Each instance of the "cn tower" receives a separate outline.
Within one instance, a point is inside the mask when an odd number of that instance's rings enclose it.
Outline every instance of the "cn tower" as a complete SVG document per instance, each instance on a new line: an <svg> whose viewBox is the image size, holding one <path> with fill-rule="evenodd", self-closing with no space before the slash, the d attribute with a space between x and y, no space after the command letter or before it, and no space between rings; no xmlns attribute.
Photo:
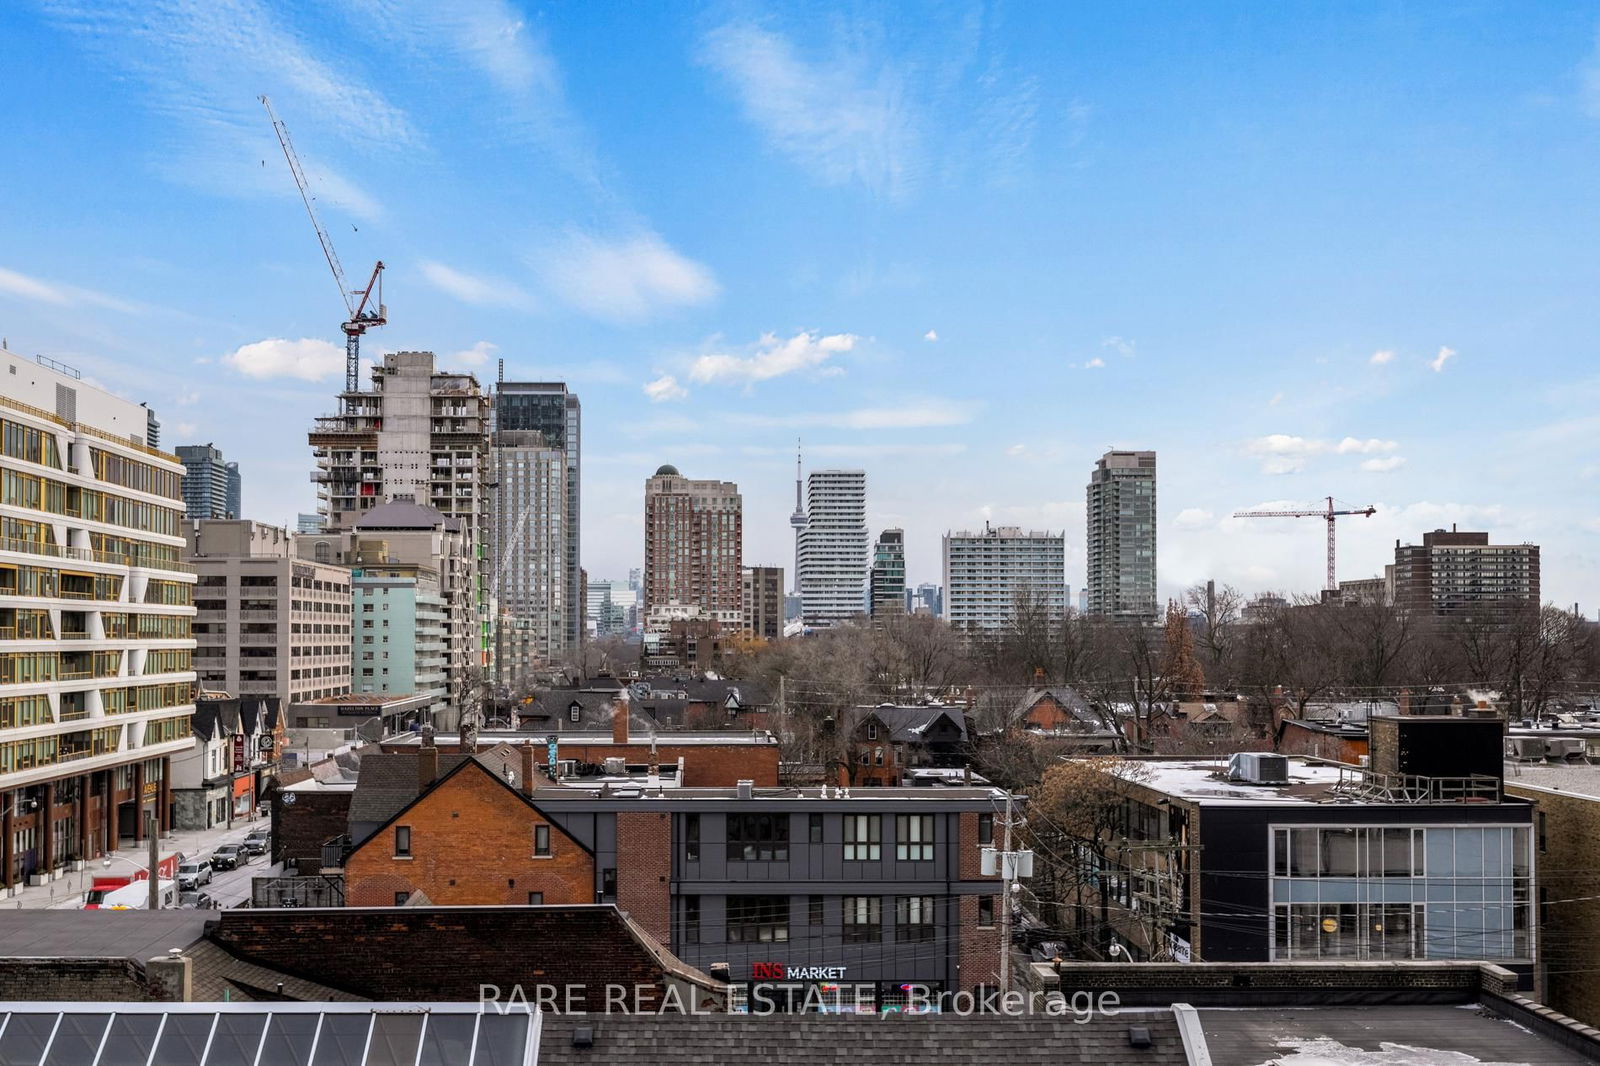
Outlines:
<svg viewBox="0 0 1600 1066"><path fill-rule="evenodd" d="M795 483L795 509L790 518L790 522L795 534L795 563L792 590L794 595L800 595L801 590L800 577L801 545L801 534L808 524L808 518L804 508L802 496L802 472L800 442L797 438L796 478Z"/></svg>

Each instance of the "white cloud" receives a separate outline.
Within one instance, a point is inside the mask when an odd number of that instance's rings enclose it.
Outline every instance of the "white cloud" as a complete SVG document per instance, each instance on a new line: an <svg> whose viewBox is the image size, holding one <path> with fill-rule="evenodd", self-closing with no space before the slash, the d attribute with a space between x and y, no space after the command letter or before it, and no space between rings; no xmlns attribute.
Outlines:
<svg viewBox="0 0 1600 1066"><path fill-rule="evenodd" d="M0 267L0 294L8 294L30 301L60 306L88 304L94 306L127 313L138 313L141 309L138 305L86 289L45 281Z"/></svg>
<svg viewBox="0 0 1600 1066"><path fill-rule="evenodd" d="M1436 373L1442 372L1447 362L1458 354L1455 350L1445 346L1441 346L1435 359L1431 360L1428 365Z"/></svg>
<svg viewBox="0 0 1600 1066"><path fill-rule="evenodd" d="M1027 449L1026 445L1021 443L1016 443L1007 448L1007 454L1011 456L1020 456L1026 453Z"/></svg>
<svg viewBox="0 0 1600 1066"><path fill-rule="evenodd" d="M847 333L819 336L815 332L805 331L783 340L773 333L763 334L751 355L708 353L695 359L689 371L690 379L701 383L728 382L749 384L807 370L819 369L835 355L851 351L859 338Z"/></svg>
<svg viewBox="0 0 1600 1066"><path fill-rule="evenodd" d="M424 277L439 290L465 303L481 306L526 307L529 302L528 294L515 285L502 280L475 275L460 271L433 260L422 260L419 265Z"/></svg>
<svg viewBox="0 0 1600 1066"><path fill-rule="evenodd" d="M709 268L679 254L652 232L607 242L577 232L541 255L538 262L547 286L571 306L596 318L628 321L646 318L661 310L708 303L721 291Z"/></svg>
<svg viewBox="0 0 1600 1066"><path fill-rule="evenodd" d="M1262 472L1276 476L1304 470L1307 457L1332 454L1342 455L1361 454L1367 455L1389 453L1398 449L1398 442L1373 438L1363 440L1347 436L1339 441L1282 434L1273 434L1253 439L1245 444L1245 453L1262 459Z"/></svg>
<svg viewBox="0 0 1600 1066"><path fill-rule="evenodd" d="M929 342L935 342L939 340L939 336L935 330L930 329L924 334L923 339Z"/></svg>
<svg viewBox="0 0 1600 1066"><path fill-rule="evenodd" d="M1268 400L1269 406L1277 406L1281 404L1285 397L1283 392L1280 391L1273 394L1273 396Z"/></svg>
<svg viewBox="0 0 1600 1066"><path fill-rule="evenodd" d="M1399 456L1389 456L1389 457L1364 460L1360 465L1360 469L1367 472L1380 473L1385 473L1394 471L1405 465L1406 459Z"/></svg>
<svg viewBox="0 0 1600 1066"><path fill-rule="evenodd" d="M1373 365L1385 365L1391 362L1395 355L1395 351L1386 349L1374 351L1368 362Z"/></svg>
<svg viewBox="0 0 1600 1066"><path fill-rule="evenodd" d="M905 190L917 142L916 123L903 76L892 63L843 51L820 58L802 57L788 38L749 23L730 23L713 29L702 41L701 60L724 76L732 85L749 120L762 130L775 147L828 185L861 184L876 194L897 195Z"/></svg>
<svg viewBox="0 0 1600 1066"><path fill-rule="evenodd" d="M1213 512L1205 509L1196 507L1181 509L1175 519L1175 524L1181 529L1199 529L1210 525L1214 518Z"/></svg>
<svg viewBox="0 0 1600 1066"><path fill-rule="evenodd" d="M1102 341L1102 347L1112 349L1120 355L1126 357L1133 357L1136 353L1136 342L1117 336L1109 336Z"/></svg>
<svg viewBox="0 0 1600 1066"><path fill-rule="evenodd" d="M480 340L467 349L454 352L447 356L444 361L445 365L456 363L477 366L485 364L493 354L500 350L498 345L485 340Z"/></svg>
<svg viewBox="0 0 1600 1066"><path fill-rule="evenodd" d="M1104 368L1106 364L1103 359L1095 357L1083 364L1083 369L1093 369Z"/></svg>
<svg viewBox="0 0 1600 1066"><path fill-rule="evenodd" d="M647 383L643 387L646 394L652 402L664 402L680 400L688 396L687 390L680 386L673 375L667 374Z"/></svg>
<svg viewBox="0 0 1600 1066"><path fill-rule="evenodd" d="M191 406L199 402L200 398L200 393L195 390L186 390L178 393L174 399L174 404L178 406Z"/></svg>
<svg viewBox="0 0 1600 1066"><path fill-rule="evenodd" d="M180 438L191 438L196 434L198 426L194 423L184 422L175 423L171 428L173 433Z"/></svg>
<svg viewBox="0 0 1600 1066"><path fill-rule="evenodd" d="M248 377L260 379L291 378L314 382L343 373L346 353L342 347L320 339L304 338L297 340L274 338L245 345L223 356L221 361Z"/></svg>

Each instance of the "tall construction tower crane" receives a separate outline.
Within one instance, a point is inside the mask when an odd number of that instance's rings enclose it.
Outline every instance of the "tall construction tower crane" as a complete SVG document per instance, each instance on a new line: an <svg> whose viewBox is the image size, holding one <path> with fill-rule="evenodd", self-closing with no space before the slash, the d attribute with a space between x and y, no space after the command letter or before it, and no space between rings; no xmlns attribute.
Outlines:
<svg viewBox="0 0 1600 1066"><path fill-rule="evenodd" d="M359 388L360 364L359 347L360 337L369 327L386 325L386 306L382 303L381 276L385 266L381 260L377 262L365 287L356 291L350 288L330 238L317 216L306 178L284 123L278 119L266 94L258 97L268 114L328 264L338 286L348 317L340 326L346 337L346 393L355 393Z"/></svg>
<svg viewBox="0 0 1600 1066"><path fill-rule="evenodd" d="M1376 508L1370 505L1364 508L1346 509L1335 509L1332 496L1326 498L1326 508L1317 510L1239 511L1234 513L1234 518L1278 518L1321 517L1326 520L1326 554L1326 590L1332 592L1337 590L1335 574L1335 526L1337 517L1358 515L1370 517L1375 514Z"/></svg>

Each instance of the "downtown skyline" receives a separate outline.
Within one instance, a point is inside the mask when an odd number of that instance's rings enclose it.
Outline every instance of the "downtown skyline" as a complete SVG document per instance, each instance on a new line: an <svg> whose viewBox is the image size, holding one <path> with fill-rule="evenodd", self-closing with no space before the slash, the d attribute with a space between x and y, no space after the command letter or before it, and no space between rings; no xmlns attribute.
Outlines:
<svg viewBox="0 0 1600 1066"><path fill-rule="evenodd" d="M793 438L804 437L805 469L865 468L868 532L905 528L908 584L939 580L940 536L985 523L1066 531L1066 582L1084 584L1084 480L1107 449L1154 449L1161 457L1159 600L1208 577L1251 591L1313 592L1322 584L1321 524L1232 520L1233 510L1337 500L1379 511L1339 526L1339 578L1374 577L1402 543L1452 524L1542 546L1546 598L1593 613L1600 602L1600 379L1594 359L1597 228L1589 177L1600 154L1600 53L1593 14L1576 4L1427 14L1376 4L1339 17L1227 7L1125 14L1037 5L828 12L806 19L741 5L648 13L618 6L536 12L508 3L384 6L356 55L342 43L366 7L285 8L235 1L214 5L22 5L0 15L0 49L15 80L0 113L25 149L1 176L0 330L14 352L47 354L160 415L164 447L214 442L246 479L245 517L282 524L315 507L304 428L332 407L342 374L341 309L256 94L268 93L295 138L329 229L352 278L382 257L390 325L366 334L362 355L421 348L488 388L502 356L508 380L564 380L585 402L582 561L592 578L620 577L642 562L642 481L663 464L741 487L747 563L792 566Z"/></svg>

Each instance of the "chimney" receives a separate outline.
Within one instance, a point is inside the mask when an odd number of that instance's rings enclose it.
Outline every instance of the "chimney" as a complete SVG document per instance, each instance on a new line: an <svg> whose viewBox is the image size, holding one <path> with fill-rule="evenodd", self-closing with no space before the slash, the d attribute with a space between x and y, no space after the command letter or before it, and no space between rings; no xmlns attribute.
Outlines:
<svg viewBox="0 0 1600 1066"><path fill-rule="evenodd" d="M149 959L146 966L146 976L151 997L159 1002L187 1002L193 1000L192 983L192 963L190 959L182 955L179 949L169 949L168 954Z"/></svg>
<svg viewBox="0 0 1600 1066"><path fill-rule="evenodd" d="M439 771L439 750L429 737L419 750L417 767L418 773L418 788L419 792L427 790L438 777Z"/></svg>
<svg viewBox="0 0 1600 1066"><path fill-rule="evenodd" d="M1408 715L1411 713L1409 688L1402 688L1398 697L1398 713L1401 715Z"/></svg>
<svg viewBox="0 0 1600 1066"><path fill-rule="evenodd" d="M624 695L613 700L612 711L612 740L615 745L626 745L629 741L629 722L630 712L628 700Z"/></svg>
<svg viewBox="0 0 1600 1066"><path fill-rule="evenodd" d="M532 740L526 740L520 750L522 785L523 794L531 797L536 787L536 768L535 749Z"/></svg>

